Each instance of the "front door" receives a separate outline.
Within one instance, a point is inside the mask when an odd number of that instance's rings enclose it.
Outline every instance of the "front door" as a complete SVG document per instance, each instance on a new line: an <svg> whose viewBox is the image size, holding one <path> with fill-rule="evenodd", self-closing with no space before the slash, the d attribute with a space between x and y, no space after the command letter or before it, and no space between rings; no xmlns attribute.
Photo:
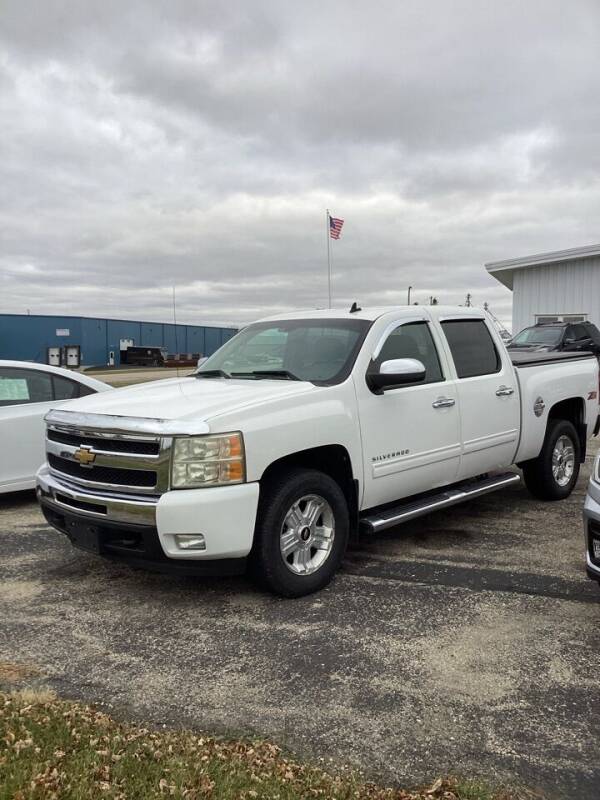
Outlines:
<svg viewBox="0 0 600 800"><path fill-rule="evenodd" d="M2 450L0 461L0 487L18 489L33 486L33 479L37 470L45 460L45 431L44 416L53 405L53 391L50 373L36 370L7 367L0 367L0 438Z"/></svg>
<svg viewBox="0 0 600 800"><path fill-rule="evenodd" d="M515 373L506 350L498 351L485 319L468 319L463 318L441 320L441 325L450 349L457 376L458 396L460 401L463 445L463 452L459 478L468 478L512 465L518 445L520 421L519 395Z"/></svg>
<svg viewBox="0 0 600 800"><path fill-rule="evenodd" d="M420 383L387 390L381 395L374 394L367 386L363 376L357 376L355 380L359 403L364 457L364 487L363 508L370 508L451 483L455 480L459 469L461 448L458 397L455 381L447 376L447 365L433 336L438 336L427 321L411 321L397 326L390 334L368 368L376 370L384 361L401 358L416 358L424 364L426 369L425 380Z"/></svg>

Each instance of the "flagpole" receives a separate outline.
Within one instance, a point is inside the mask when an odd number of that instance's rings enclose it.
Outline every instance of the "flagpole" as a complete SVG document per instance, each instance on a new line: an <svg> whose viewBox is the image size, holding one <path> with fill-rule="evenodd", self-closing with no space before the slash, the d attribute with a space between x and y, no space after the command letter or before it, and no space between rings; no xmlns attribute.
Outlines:
<svg viewBox="0 0 600 800"><path fill-rule="evenodd" d="M332 305L331 284L331 262L330 239L330 216L328 208L326 211L326 225L327 247L328 271L328 306L330 309Z"/></svg>

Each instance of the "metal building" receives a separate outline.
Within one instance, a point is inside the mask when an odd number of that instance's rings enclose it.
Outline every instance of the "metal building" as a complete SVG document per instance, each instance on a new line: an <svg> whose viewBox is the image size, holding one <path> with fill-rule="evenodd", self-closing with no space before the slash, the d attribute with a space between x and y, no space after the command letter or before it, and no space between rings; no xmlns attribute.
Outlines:
<svg viewBox="0 0 600 800"><path fill-rule="evenodd" d="M215 327L128 320L65 316L0 314L0 359L22 360L70 366L120 364L121 352L129 346L161 347L172 353L210 355L236 333L236 329Z"/></svg>
<svg viewBox="0 0 600 800"><path fill-rule="evenodd" d="M513 291L513 334L537 322L569 321L574 322L589 320L600 327L600 244L487 263L486 268L497 280Z"/></svg>

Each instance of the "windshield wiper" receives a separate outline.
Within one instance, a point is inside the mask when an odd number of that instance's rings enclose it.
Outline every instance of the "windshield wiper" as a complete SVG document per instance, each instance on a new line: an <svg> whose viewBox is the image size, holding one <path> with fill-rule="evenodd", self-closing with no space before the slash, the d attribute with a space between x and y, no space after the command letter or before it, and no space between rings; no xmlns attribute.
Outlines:
<svg viewBox="0 0 600 800"><path fill-rule="evenodd" d="M228 373L223 370L219 369L210 369L212 370L198 371L195 375L196 377L209 378L220 377L225 378L229 378L231 377Z"/></svg>
<svg viewBox="0 0 600 800"><path fill-rule="evenodd" d="M296 381L300 381L301 379L287 370L254 370L256 371L242 372L232 372L231 377L267 378L284 379Z"/></svg>

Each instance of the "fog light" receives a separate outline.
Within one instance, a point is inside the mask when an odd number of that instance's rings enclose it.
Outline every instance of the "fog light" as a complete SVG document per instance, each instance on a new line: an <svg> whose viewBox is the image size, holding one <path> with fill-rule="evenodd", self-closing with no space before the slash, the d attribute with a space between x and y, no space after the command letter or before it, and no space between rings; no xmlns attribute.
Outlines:
<svg viewBox="0 0 600 800"><path fill-rule="evenodd" d="M204 536L200 534L176 534L174 538L175 538L178 548L182 550L206 550L206 545Z"/></svg>

